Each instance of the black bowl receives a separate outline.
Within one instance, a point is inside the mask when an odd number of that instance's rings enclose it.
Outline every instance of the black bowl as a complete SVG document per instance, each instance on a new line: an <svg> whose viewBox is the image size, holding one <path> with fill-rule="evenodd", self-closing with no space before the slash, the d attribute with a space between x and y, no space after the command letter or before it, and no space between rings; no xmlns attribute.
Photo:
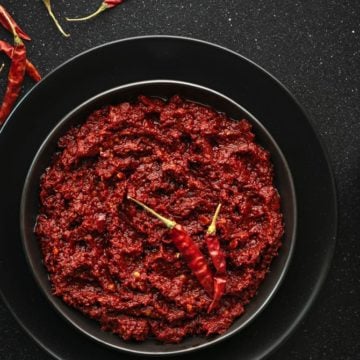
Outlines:
<svg viewBox="0 0 360 360"><path fill-rule="evenodd" d="M292 177L285 158L280 149L272 137L262 124L252 115L239 105L227 97L213 90L194 84L169 80L152 80L124 85L104 92L92 98L79 106L62 119L46 138L35 156L28 173L23 190L20 213L20 221L23 244L27 258L33 273L40 287L48 299L64 318L89 337L107 346L120 350L143 355L166 355L190 352L219 342L244 328L260 313L269 302L279 287L289 265L295 242L297 216L296 199ZM281 203L285 225L285 234L283 238L283 245L277 258L273 261L270 272L260 287L258 293L246 308L246 313L236 320L226 333L212 338L198 337L189 337L179 344L162 344L154 340L148 340L141 343L124 341L119 337L108 332L101 331L98 323L88 318L76 310L68 306L60 299L52 295L47 272L43 264L41 250L34 233L34 228L39 208L39 180L41 175L50 163L52 155L56 152L58 139L71 127L85 121L88 115L94 110L104 105L136 100L139 94L164 98L177 94L186 99L209 106L235 119L246 118L252 123L257 142L270 151L275 170L275 182L281 196Z"/></svg>

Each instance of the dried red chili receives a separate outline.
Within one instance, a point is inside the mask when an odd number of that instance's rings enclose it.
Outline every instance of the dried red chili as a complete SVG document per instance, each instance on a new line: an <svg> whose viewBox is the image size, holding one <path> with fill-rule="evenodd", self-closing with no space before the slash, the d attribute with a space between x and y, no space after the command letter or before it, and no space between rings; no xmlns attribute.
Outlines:
<svg viewBox="0 0 360 360"><path fill-rule="evenodd" d="M6 29L11 32L12 32L12 28L9 23L9 21L12 23L15 30L19 37L25 40L31 40L30 36L21 29L20 27L2 5L0 5L0 24Z"/></svg>
<svg viewBox="0 0 360 360"><path fill-rule="evenodd" d="M67 21L85 21L95 17L101 13L107 10L115 7L123 3L123 0L104 0L101 4L99 8L93 13L87 16L80 18L66 18Z"/></svg>
<svg viewBox="0 0 360 360"><path fill-rule="evenodd" d="M26 73L36 82L40 81L42 77L37 69L34 64L33 64L28 60L26 60ZM0 40L0 51L4 52L11 60L13 56L14 47L10 44L2 40Z"/></svg>
<svg viewBox="0 0 360 360"><path fill-rule="evenodd" d="M213 311L218 305L225 291L226 287L226 280L224 275L215 274L214 279L214 291L213 300L209 307L207 311L209 313Z"/></svg>
<svg viewBox="0 0 360 360"><path fill-rule="evenodd" d="M208 309L209 313L216 308L219 303L221 298L225 292L226 282L225 276L226 272L226 259L225 255L220 246L219 238L216 235L216 222L221 208L221 204L219 204L216 209L215 213L206 234L205 239L211 259L215 268L217 272L214 277L214 293L213 300Z"/></svg>
<svg viewBox="0 0 360 360"><path fill-rule="evenodd" d="M162 216L141 202L128 196L128 199L134 202L153 215L167 226L171 231L171 238L173 242L189 267L209 296L213 295L214 280L210 269L205 258L198 247L191 238L185 229L180 225L173 221Z"/></svg>
<svg viewBox="0 0 360 360"><path fill-rule="evenodd" d="M226 264L225 255L220 246L220 243L216 235L216 223L221 207L220 203L217 208L211 223L207 231L205 238L209 253L215 268L217 272L222 274L226 272Z"/></svg>
<svg viewBox="0 0 360 360"><path fill-rule="evenodd" d="M25 75L26 61L26 50L25 46L23 42L19 36L16 31L15 23L12 22L12 18L7 15L6 13L2 13L8 25L11 29L14 36L14 47L11 66L9 71L7 88L5 94L3 102L0 109L0 125L3 124L12 109L14 104L18 97L21 89L21 85L23 81Z"/></svg>

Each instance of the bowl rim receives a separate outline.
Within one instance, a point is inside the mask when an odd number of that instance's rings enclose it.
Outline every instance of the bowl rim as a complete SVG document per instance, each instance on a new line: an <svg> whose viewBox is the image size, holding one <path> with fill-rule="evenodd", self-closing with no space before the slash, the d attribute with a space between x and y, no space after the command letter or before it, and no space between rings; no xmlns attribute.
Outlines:
<svg viewBox="0 0 360 360"><path fill-rule="evenodd" d="M24 250L26 260L36 281L37 284L46 298L61 316L79 331L93 340L107 347L136 355L151 356L163 356L180 355L207 348L221 342L239 332L255 320L271 301L281 285L289 268L295 247L298 221L298 214L296 192L293 177L287 161L281 149L271 134L263 124L250 112L238 103L220 92L208 87L191 82L168 79L155 79L149 80L132 82L111 88L101 92L84 101L62 117L47 135L36 152L27 173L21 195L20 209L19 213L20 217L20 228L22 245ZM30 255L24 222L26 215L25 207L28 191L33 174L33 170L38 160L45 151L49 143L61 128L76 115L88 106L104 97L114 94L122 90L138 86L154 85L155 84L167 85L167 84L184 86L194 88L210 93L230 103L246 115L247 120L255 124L266 136L270 141L281 161L287 174L293 206L292 205L293 214L292 218L293 224L291 233L289 237L289 248L286 260L275 283L272 287L268 294L251 316L236 328L208 340L201 344L180 349L168 351L152 351L136 350L115 345L99 338L84 329L74 321L62 310L61 306L70 307L60 299L62 303L60 306L56 301L55 296L50 293L43 285L37 274L34 262ZM44 270L47 274L47 270L43 264ZM80 312L80 315L88 317ZM206 105L211 107L211 104L203 104Z"/></svg>

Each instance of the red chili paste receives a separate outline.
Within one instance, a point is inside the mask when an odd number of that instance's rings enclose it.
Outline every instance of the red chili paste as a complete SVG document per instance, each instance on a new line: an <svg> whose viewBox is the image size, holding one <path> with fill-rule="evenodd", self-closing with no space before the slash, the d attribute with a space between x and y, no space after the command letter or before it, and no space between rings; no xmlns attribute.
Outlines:
<svg viewBox="0 0 360 360"><path fill-rule="evenodd" d="M126 340L133 339L140 341L152 336L163 342L179 342L186 336L198 334L207 336L224 333L244 311L244 305L250 301L268 272L271 261L278 253L284 229L278 193L273 183L273 169L268 152L255 143L250 123L246 120L236 121L207 107L174 96L168 101L140 96L137 102L105 107L92 113L84 124L69 130L58 142L59 151L41 178L40 198L41 206L35 230L41 245L45 264L50 276L54 294L62 298L64 302L99 322L104 330L111 331ZM223 204L217 223L217 234L227 263L225 292L217 309L207 314L212 299L199 283L172 242L168 230L158 220L129 200L127 195L140 200L158 212L184 226L207 260L211 269L215 273L205 242L205 234L218 203Z"/></svg>

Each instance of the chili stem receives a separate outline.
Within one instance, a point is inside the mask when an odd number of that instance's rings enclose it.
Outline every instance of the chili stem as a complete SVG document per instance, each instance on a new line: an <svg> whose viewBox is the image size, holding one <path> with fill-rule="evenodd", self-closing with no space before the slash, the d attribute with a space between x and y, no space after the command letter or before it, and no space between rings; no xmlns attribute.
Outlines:
<svg viewBox="0 0 360 360"><path fill-rule="evenodd" d="M31 40L30 36L23 31L8 12L1 4L0 6L0 23L3 27L9 31L12 31L12 27L14 27L16 31L16 32L22 39L27 40Z"/></svg>
<svg viewBox="0 0 360 360"><path fill-rule="evenodd" d="M0 67L0 74L4 68L5 64L3 62L2 65Z"/></svg>
<svg viewBox="0 0 360 360"><path fill-rule="evenodd" d="M126 198L134 202L157 218L159 220L165 224L167 228L171 229L175 227L176 226L176 222L164 217L143 203L129 196Z"/></svg>
<svg viewBox="0 0 360 360"><path fill-rule="evenodd" d="M95 17L101 13L109 8L107 4L104 1L97 10L93 13L87 16L80 18L66 18L66 20L70 22L85 21L91 19Z"/></svg>
<svg viewBox="0 0 360 360"><path fill-rule="evenodd" d="M207 230L207 234L212 235L214 235L216 232L216 223L221 207L221 203L219 203L217 207L211 223Z"/></svg>
<svg viewBox="0 0 360 360"><path fill-rule="evenodd" d="M51 0L43 0L43 2L50 16L53 20L58 29L62 34L65 37L70 37L70 34L66 33L61 26L59 22L56 18L52 10L51 5Z"/></svg>

